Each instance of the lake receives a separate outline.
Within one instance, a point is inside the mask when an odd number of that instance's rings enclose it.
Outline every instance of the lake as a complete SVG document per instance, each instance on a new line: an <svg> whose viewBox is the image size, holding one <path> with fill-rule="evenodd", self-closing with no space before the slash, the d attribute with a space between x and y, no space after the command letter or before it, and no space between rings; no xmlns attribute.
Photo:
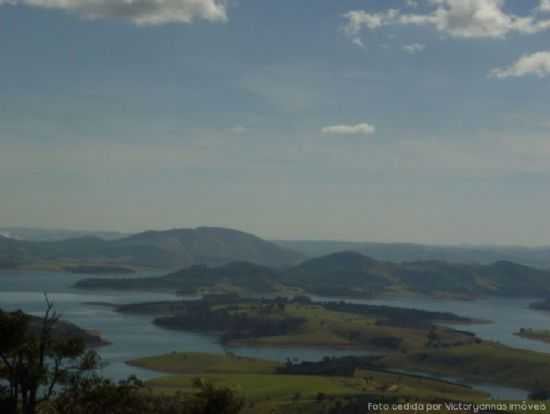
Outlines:
<svg viewBox="0 0 550 414"><path fill-rule="evenodd" d="M101 331L102 337L112 343L98 350L106 366L102 369L104 375L114 379L121 379L133 374L145 379L157 377L158 373L130 366L124 362L136 358L179 351L221 353L230 351L240 355L282 361L288 358L307 361L315 361L327 356L338 356L367 353L344 350L329 350L305 348L286 348L242 347L228 349L218 343L214 337L189 332L166 330L152 324L151 317L118 313L107 307L91 305L87 302L105 302L117 304L177 299L173 293L105 291L85 291L72 287L77 281L90 276L53 272L0 271L0 307L7 310L21 309L35 315L41 315L45 307L43 293L47 292L48 296L65 320L72 322L85 329ZM550 344L541 343L514 336L513 333L521 328L550 328L550 313L538 312L527 307L533 300L490 299L468 302L417 297L392 297L373 300L355 300L351 302L408 307L427 310L451 312L478 319L492 320L494 324L468 325L461 328L474 332L484 339L494 340L515 347L545 352L550 352ZM476 384L475 388L489 392L494 398L525 399L527 395L526 391L487 384L483 385ZM154 276L162 273L141 273L141 276ZM319 300L337 300L333 298L315 297Z"/></svg>

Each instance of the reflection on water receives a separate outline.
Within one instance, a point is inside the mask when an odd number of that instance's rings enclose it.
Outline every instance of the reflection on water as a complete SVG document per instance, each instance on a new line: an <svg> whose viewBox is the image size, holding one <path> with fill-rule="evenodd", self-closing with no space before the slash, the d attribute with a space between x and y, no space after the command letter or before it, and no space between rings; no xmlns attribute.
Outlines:
<svg viewBox="0 0 550 414"><path fill-rule="evenodd" d="M145 379L156 377L157 373L126 365L125 361L139 357L185 351L220 353L229 351L240 355L282 361L286 359L316 361L326 356L338 356L367 353L344 350L334 350L303 348L290 348L240 347L227 349L210 336L187 332L166 330L151 324L151 317L135 315L120 314L107 307L90 305L89 302L104 302L117 304L177 299L174 294L166 293L108 291L104 292L78 290L72 287L78 280L89 276L60 273L1 271L0 307L8 310L20 309L35 315L41 314L45 308L43 293L47 292L48 296L64 319L87 329L100 331L103 337L113 344L100 349L100 353L106 365L103 369L103 374L114 379L121 379L133 374ZM485 339L495 340L516 347L550 352L550 344L536 342L517 337L512 334L523 327L550 328L550 315L529 309L530 300L489 299L472 302L467 302L414 297L362 301L353 300L357 303L382 304L438 311L447 311L474 318L492 320L493 324L463 326ZM490 385L475 385L477 389L488 392L496 398L521 399L527 398L525 391ZM156 273L149 273L142 276L152 276ZM327 298L316 299L331 300Z"/></svg>

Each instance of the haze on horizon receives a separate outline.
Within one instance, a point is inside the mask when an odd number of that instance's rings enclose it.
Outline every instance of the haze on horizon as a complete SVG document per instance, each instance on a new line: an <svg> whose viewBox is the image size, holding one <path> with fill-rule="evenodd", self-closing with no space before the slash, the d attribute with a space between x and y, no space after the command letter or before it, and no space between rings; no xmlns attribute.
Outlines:
<svg viewBox="0 0 550 414"><path fill-rule="evenodd" d="M131 3L124 0L0 0L0 226L136 231L207 225L236 228L271 239L312 239L520 245L549 245L550 241L550 11L549 0L318 0L314 2L234 0L167 0Z"/></svg>

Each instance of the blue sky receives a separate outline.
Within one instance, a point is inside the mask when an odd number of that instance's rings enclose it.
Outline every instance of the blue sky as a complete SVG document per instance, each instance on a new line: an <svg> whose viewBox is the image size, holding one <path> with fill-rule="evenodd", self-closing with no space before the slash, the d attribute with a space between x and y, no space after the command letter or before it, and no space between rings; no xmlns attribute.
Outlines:
<svg viewBox="0 0 550 414"><path fill-rule="evenodd" d="M0 225L15 225L136 231L145 229L218 225L250 231L269 238L401 241L446 243L550 244L550 1L521 0L321 0L307 1L135 0L0 0Z"/></svg>

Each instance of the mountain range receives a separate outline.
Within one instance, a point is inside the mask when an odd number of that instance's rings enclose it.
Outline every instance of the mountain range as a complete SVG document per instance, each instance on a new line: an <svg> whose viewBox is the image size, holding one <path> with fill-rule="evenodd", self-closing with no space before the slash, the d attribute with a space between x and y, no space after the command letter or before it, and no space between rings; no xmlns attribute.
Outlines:
<svg viewBox="0 0 550 414"><path fill-rule="evenodd" d="M0 236L0 266L7 267L47 264L56 264L62 267L76 264L107 265L162 268L181 268L199 264L219 265L233 261L243 261L275 267L294 264L304 259L300 254L250 234L229 229L210 227L201 227L194 229L178 229L162 231L148 231L113 240L107 240L94 236L90 236L58 241L34 241L18 240Z"/></svg>
<svg viewBox="0 0 550 414"><path fill-rule="evenodd" d="M226 229L203 227L196 229L182 229L140 233L133 235L110 231L97 231L31 228L19 227L2 227L0 231L0 266L8 267L13 265L14 258L35 261L33 257L53 256L55 258L62 255L59 250L70 249L69 260L76 261L76 265L81 265L82 246L96 244L95 252L91 252L92 263L83 263L96 265L105 261L110 262L114 259L117 266L123 263L134 265L135 259L121 260L121 254L125 248L132 250L129 256L143 256L137 262L140 266L144 261L147 266L162 267L177 267L181 264L220 264L224 262L244 260L272 265L274 263L295 263L294 260L266 260L265 255L260 259L249 256L254 240L243 241L249 253L228 249L225 245L226 236L220 235L221 243L215 242L213 246L216 251L212 255L209 249L212 238L206 231L222 233L247 234ZM530 247L515 246L469 245L432 245L408 243L390 243L338 241L279 240L271 241L286 252L293 251L295 257L303 259L323 256L344 251L354 251L381 261L400 262L423 261L438 261L455 263L490 264L499 261L508 261L535 267L550 269L550 246ZM2 238L32 243L19 245L17 249L11 248L11 252L2 249ZM197 250L194 242L203 236L209 239L199 243L202 247ZM32 242L58 242L51 244L33 245ZM256 238L262 244L269 241ZM165 250L173 250L180 251L176 254ZM108 245L101 241L112 241ZM265 246L258 249L265 251Z"/></svg>
<svg viewBox="0 0 550 414"><path fill-rule="evenodd" d="M108 289L166 289L186 294L230 292L278 295L292 292L337 297L372 297L387 293L418 293L428 295L470 299L487 296L524 297L550 297L550 272L510 262L500 261L489 265L471 264L457 264L434 261L422 261L399 263L379 261L355 252L341 252L304 261L300 264L282 269L274 269L243 262L226 264L220 267L193 266L161 277L118 279L86 279L78 282L77 286L83 288Z"/></svg>
<svg viewBox="0 0 550 414"><path fill-rule="evenodd" d="M281 241L275 242L283 247L299 252L308 257L316 257L344 251L354 251L378 260L397 262L434 260L454 263L489 264L499 261L509 261L542 268L550 268L550 246L530 247L517 246L467 245L434 245L407 243L350 242L346 241Z"/></svg>

